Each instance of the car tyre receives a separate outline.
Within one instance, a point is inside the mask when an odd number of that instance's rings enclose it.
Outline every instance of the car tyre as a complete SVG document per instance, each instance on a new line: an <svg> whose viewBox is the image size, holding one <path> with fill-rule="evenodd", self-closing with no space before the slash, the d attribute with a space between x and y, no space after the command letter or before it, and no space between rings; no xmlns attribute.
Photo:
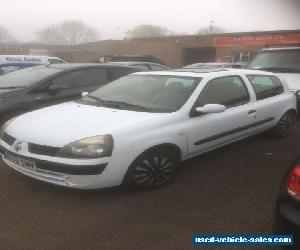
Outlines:
<svg viewBox="0 0 300 250"><path fill-rule="evenodd" d="M125 183L131 187L142 190L149 190L156 189L163 186L173 179L179 162L178 157L172 152L161 150L153 150L143 154L135 160L128 170L125 179Z"/></svg>
<svg viewBox="0 0 300 250"><path fill-rule="evenodd" d="M273 129L273 135L275 135L277 137L284 137L288 135L291 131L294 125L296 119L296 115L294 112L290 111L288 111L282 116L277 124Z"/></svg>

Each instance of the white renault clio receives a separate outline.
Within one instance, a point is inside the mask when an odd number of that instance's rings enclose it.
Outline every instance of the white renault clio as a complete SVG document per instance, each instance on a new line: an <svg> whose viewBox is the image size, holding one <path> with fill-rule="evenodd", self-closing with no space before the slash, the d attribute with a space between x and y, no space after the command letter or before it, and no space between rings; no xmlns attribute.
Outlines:
<svg viewBox="0 0 300 250"><path fill-rule="evenodd" d="M190 70L138 73L117 80L78 100L38 110L22 115L7 122L1 129L0 151L4 162L14 169L28 176L50 183L73 188L91 189L114 186L126 183L145 189L156 188L165 184L173 177L178 163L202 153L267 130L271 130L278 136L286 136L294 124L296 113L296 98L280 80L273 73L251 70L236 70L221 69L206 71L194 71Z"/></svg>

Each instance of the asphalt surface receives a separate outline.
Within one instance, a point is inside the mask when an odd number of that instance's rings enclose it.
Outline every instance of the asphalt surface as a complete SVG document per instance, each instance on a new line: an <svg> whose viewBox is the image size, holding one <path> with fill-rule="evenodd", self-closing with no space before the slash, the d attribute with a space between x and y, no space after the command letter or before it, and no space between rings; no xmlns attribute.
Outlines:
<svg viewBox="0 0 300 250"><path fill-rule="evenodd" d="M294 160L299 152L300 121L298 121L295 129L291 135L282 139L273 139L266 135L260 135L203 155L187 162L183 165L174 181L164 188L149 192L137 192L122 188L110 189L95 191L78 191L64 189L33 180L18 173L0 163L0 181L1 185L0 200L0 249L105 249L146 250L167 249L243 249L239 247L192 247L192 234L267 234L272 233L273 215L274 205L280 182L290 162ZM274 249L271 247L249 247L245 249Z"/></svg>

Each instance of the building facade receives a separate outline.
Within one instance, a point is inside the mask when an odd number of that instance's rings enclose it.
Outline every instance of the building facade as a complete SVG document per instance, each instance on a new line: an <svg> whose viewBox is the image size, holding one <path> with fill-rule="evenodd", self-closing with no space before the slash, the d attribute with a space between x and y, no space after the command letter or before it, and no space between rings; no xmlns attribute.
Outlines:
<svg viewBox="0 0 300 250"><path fill-rule="evenodd" d="M166 37L142 38L127 40L108 40L90 43L74 46L52 46L33 44L26 44L7 47L0 46L0 54L28 54L33 51L48 51L49 55L57 56L70 62L97 62L102 56L109 55L152 55L158 57L167 65L174 68L198 62L212 62L216 61L225 62L248 62L255 54L259 50L266 47L300 46L300 30L285 30L283 31L245 32L241 33L231 33L204 35L170 36Z"/></svg>

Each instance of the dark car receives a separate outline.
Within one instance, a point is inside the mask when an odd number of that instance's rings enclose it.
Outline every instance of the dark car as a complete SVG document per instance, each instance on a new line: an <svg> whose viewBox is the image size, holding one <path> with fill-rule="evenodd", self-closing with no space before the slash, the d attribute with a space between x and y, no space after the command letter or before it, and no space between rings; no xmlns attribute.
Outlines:
<svg viewBox="0 0 300 250"><path fill-rule="evenodd" d="M63 102L78 98L82 92L91 92L103 85L111 81L134 72L141 71L139 68L116 65L104 64L53 64L49 65L42 65L28 68L16 71L0 76L0 124L12 116L20 113Z"/></svg>
<svg viewBox="0 0 300 250"><path fill-rule="evenodd" d="M275 220L275 224L274 229L276 234L292 234L294 237L294 249L300 250L300 155L291 165L288 171L283 180L281 185L279 197L276 204Z"/></svg>
<svg viewBox="0 0 300 250"><path fill-rule="evenodd" d="M140 67L146 71L158 71L169 70L170 68L164 65L156 63L144 62L133 62L129 61L131 62L110 62L110 64L118 65L129 66Z"/></svg>

